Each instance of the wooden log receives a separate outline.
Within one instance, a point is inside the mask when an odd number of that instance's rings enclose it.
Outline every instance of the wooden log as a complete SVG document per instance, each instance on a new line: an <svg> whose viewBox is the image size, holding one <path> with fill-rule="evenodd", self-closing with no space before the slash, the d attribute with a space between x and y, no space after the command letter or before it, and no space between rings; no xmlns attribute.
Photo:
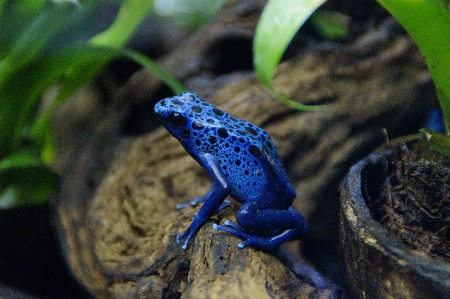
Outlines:
<svg viewBox="0 0 450 299"><path fill-rule="evenodd" d="M239 239L211 230L211 223L233 218L238 206L234 205L216 216L201 229L187 251L182 251L174 237L187 227L199 207L175 210L175 205L205 194L211 183L207 174L162 127L138 136L123 136L124 125L140 121L125 113L139 109L152 109L152 105L165 94L163 84L148 71L143 70L132 77L124 86L113 105L108 108L78 156L66 172L59 196L55 201L56 221L67 261L78 280L98 298L253 298L257 296L283 298L333 298L340 294L333 288L317 289L298 277L273 255L250 248L239 250L235 247ZM310 259L329 276L338 277L331 269L337 269L338 209L337 186L349 166L383 141L382 128L386 128L391 135L403 134L410 124L422 119L435 100L432 96L424 99L422 95L433 92L430 77L421 57L413 43L390 18L386 18L376 26L358 36L349 44L316 44L281 64L273 82L276 90L295 101L310 104L327 104L323 110L313 113L294 111L273 98L258 82L253 72L241 70L219 75L212 72L218 66L211 66L211 59L225 41L250 41L264 1L239 1L228 7L212 22L163 59L161 65L184 81L190 89L232 115L246 119L267 130L275 144L298 194L294 206L307 217L312 227L310 236L303 245ZM146 122L157 122L149 117Z"/></svg>

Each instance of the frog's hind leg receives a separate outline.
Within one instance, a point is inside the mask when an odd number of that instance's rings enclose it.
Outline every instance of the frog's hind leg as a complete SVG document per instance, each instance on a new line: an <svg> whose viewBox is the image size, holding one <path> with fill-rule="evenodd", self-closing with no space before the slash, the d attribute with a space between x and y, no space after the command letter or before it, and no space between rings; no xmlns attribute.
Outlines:
<svg viewBox="0 0 450 299"><path fill-rule="evenodd" d="M246 246L251 246L257 248L269 249L280 245L285 242L301 238L308 232L309 228L303 216L291 207L287 210L283 210L265 209L259 210L258 205L252 202L242 206L237 215L239 226L229 221L224 222L225 226L213 225L213 229L225 231L233 235L245 240L237 245L240 249ZM276 231L277 234L267 237L259 235L269 231ZM254 231L256 235L249 232Z"/></svg>

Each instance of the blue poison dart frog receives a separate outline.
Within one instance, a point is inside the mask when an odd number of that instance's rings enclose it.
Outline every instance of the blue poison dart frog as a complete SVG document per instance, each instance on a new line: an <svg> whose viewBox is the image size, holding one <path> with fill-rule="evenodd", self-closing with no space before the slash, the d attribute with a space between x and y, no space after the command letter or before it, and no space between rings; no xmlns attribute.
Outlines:
<svg viewBox="0 0 450 299"><path fill-rule="evenodd" d="M195 199L190 203L177 206L179 208L204 202L189 228L177 237L178 244L184 240L182 248L186 249L194 235L211 217L230 204L225 200L228 195L243 205L237 212L237 225L230 221L225 221L223 226L214 224L213 229L224 231L245 240L237 245L240 249L248 245L257 248L269 249L291 240L298 239L308 232L308 226L303 216L291 207L296 194L288 179L280 158L269 135L262 129L247 121L236 118L204 101L194 93L186 92L179 95L159 101L155 107L155 112L166 128L183 146L188 153L202 166L207 170L213 179L212 187L203 197Z"/></svg>

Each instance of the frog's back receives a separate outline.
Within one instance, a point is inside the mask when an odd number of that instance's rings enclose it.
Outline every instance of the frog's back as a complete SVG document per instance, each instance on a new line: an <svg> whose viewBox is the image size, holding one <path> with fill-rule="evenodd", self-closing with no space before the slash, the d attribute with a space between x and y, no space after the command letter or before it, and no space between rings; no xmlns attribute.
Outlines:
<svg viewBox="0 0 450 299"><path fill-rule="evenodd" d="M295 198L295 192L288 179L281 161L270 137L264 130L245 120L236 118L206 102L193 93L186 93L166 100L162 105L171 106L179 112L184 114L187 120L185 127L190 131L183 139L176 136L191 155L201 163L200 154L209 153L215 157L232 189L231 196L241 202L267 192L271 192L289 202Z"/></svg>

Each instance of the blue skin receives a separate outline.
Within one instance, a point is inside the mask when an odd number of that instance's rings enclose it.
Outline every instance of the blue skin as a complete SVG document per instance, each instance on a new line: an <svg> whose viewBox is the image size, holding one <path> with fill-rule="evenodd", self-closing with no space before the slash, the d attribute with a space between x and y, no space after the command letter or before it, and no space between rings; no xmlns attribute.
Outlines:
<svg viewBox="0 0 450 299"><path fill-rule="evenodd" d="M204 101L194 93L188 92L162 100L155 105L155 112L166 128L183 146L196 161L207 170L213 179L212 187L203 197L195 199L187 204L179 205L178 208L205 202L193 219L192 223L186 231L177 237L178 244L184 239L182 248L186 249L189 242L200 228L215 214L230 204L225 200L228 195L242 204L236 215L239 226L228 220L224 222L225 226L214 224L213 229L224 231L245 240L238 244L239 249L248 246L264 249L270 249L290 240L299 239L307 233L308 226L303 216L291 207L296 194L286 175L283 165L269 136L264 130L247 121L236 118Z"/></svg>

